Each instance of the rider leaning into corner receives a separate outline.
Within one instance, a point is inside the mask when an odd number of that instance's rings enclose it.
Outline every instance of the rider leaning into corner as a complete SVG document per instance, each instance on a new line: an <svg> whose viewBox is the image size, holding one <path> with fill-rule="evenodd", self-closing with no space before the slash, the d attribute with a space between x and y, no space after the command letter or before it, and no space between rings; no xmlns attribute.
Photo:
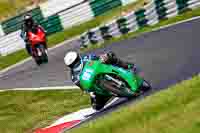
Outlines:
<svg viewBox="0 0 200 133"><path fill-rule="evenodd" d="M127 62L125 62L118 58L117 57L114 53L110 51L100 55L101 56L98 56L94 54L87 55L85 56L81 56L78 52L74 51L70 51L65 55L64 60L65 64L69 67L71 72L71 76L73 83L74 83L81 88L79 77L81 73L82 69L82 67L81 63L83 63L83 65L89 60L99 60L99 58L101 62L107 64L111 64L116 66L121 67L125 69L130 69L135 73L139 72L135 65ZM111 97L98 94L94 92L89 92L90 96L91 102L93 109L98 110L102 109Z"/></svg>
<svg viewBox="0 0 200 133"><path fill-rule="evenodd" d="M27 33L29 32L33 32L33 34L36 30L36 29L40 28L44 33L46 33L42 26L41 26L34 21L31 14L27 13L29 14L25 14L23 19L24 23L22 24L20 37L25 41L25 46L28 54L31 55L32 55L31 52L32 54L31 49L31 45L29 41ZM45 48L46 50L47 48L47 44L44 44Z"/></svg>

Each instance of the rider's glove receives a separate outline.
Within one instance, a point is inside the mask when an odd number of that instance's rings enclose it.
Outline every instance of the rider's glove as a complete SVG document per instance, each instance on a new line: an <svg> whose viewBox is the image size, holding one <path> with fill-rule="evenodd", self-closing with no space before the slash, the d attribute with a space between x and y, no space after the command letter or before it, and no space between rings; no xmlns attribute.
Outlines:
<svg viewBox="0 0 200 133"><path fill-rule="evenodd" d="M136 66L133 64L129 64L128 67L128 69L130 69L135 73L137 70Z"/></svg>
<svg viewBox="0 0 200 133"><path fill-rule="evenodd" d="M106 54L100 55L100 57L99 57L102 63L106 63L109 59L107 52Z"/></svg>

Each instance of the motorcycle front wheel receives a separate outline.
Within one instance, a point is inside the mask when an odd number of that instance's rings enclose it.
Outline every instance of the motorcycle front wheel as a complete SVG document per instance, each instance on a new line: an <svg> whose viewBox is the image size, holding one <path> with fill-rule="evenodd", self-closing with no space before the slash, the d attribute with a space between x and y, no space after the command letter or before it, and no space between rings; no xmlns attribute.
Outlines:
<svg viewBox="0 0 200 133"><path fill-rule="evenodd" d="M145 80L144 80L140 89L140 90L144 92L148 91L152 89L151 84Z"/></svg>
<svg viewBox="0 0 200 133"><path fill-rule="evenodd" d="M36 57L35 56L35 61L38 66L40 66L42 64L42 60L40 58Z"/></svg>

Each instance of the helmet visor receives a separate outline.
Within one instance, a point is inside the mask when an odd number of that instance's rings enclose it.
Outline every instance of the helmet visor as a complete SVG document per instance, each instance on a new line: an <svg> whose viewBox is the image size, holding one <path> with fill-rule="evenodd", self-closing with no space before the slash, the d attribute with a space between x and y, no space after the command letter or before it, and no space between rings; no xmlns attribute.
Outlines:
<svg viewBox="0 0 200 133"><path fill-rule="evenodd" d="M26 21L25 19L25 24L30 27L33 25L33 20L31 19L27 19Z"/></svg>
<svg viewBox="0 0 200 133"><path fill-rule="evenodd" d="M81 72L82 71L83 63L81 58L79 56L74 63L70 65L70 69L71 67L74 74L75 72L77 74Z"/></svg>

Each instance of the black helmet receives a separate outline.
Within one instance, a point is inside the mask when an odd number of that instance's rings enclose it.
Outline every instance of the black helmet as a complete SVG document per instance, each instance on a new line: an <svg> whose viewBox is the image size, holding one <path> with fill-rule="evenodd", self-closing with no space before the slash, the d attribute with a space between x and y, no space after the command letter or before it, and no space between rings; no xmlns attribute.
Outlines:
<svg viewBox="0 0 200 133"><path fill-rule="evenodd" d="M28 14L24 15L24 21L26 26L31 27L33 26L33 19L31 14Z"/></svg>

